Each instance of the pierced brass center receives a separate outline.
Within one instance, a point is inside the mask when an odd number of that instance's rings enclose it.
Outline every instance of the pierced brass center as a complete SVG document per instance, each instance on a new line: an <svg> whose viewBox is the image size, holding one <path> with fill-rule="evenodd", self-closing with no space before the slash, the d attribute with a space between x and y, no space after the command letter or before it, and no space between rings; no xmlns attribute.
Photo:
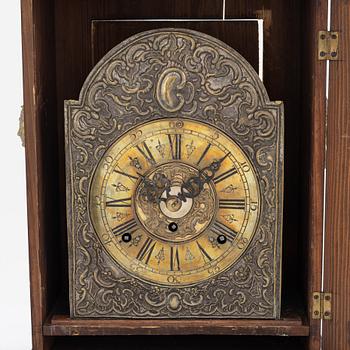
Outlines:
<svg viewBox="0 0 350 350"><path fill-rule="evenodd" d="M164 241L179 243L192 240L199 236L210 224L216 212L216 192L213 184L206 184L200 194L194 198L187 198L184 200L178 197L181 191L181 185L190 178L198 174L198 169L186 163L173 161L173 162L166 163L152 169L146 176L152 181L156 174L160 173L170 180L170 188L161 194L159 203L148 200L143 194L143 185L141 181L136 189L134 200L134 210L140 224L153 236ZM169 231L168 225L174 222L178 227L176 233Z"/></svg>

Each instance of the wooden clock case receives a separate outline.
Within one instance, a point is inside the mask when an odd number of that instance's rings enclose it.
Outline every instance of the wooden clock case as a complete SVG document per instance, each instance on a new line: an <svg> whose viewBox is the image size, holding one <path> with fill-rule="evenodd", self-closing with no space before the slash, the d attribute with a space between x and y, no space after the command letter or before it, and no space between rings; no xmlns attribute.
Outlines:
<svg viewBox="0 0 350 350"><path fill-rule="evenodd" d="M134 0L22 0L23 51L24 65L24 104L26 143L27 182L33 336L33 349L111 349L117 347L138 348L205 349L225 343L237 349L319 349L322 340L324 350L350 349L347 329L350 315L348 294L350 263L347 229L349 225L349 125L347 119L346 89L349 85L349 65L346 55L349 51L349 29L350 4L344 0L332 0L332 27L340 32L338 60L330 63L329 102L326 109L326 76L327 62L319 60L318 43L320 30L327 30L327 1L323 0L275 0ZM111 48L129 36L142 31L163 27L181 27L197 30L216 37L236 49L258 70L262 57L264 82L271 100L283 100L285 104L285 183L282 284L282 317L278 320L76 320L69 318L65 194L64 141L64 123L63 100L76 98L87 75L100 58ZM332 309L327 320L323 320L323 340L320 336L321 319L315 319L315 292L330 292ZM324 184L324 171L325 163L327 167L324 256L324 272L322 267ZM258 37L259 27L263 36L263 54L259 53ZM324 273L324 286L320 285ZM328 144L325 152L326 135Z"/></svg>

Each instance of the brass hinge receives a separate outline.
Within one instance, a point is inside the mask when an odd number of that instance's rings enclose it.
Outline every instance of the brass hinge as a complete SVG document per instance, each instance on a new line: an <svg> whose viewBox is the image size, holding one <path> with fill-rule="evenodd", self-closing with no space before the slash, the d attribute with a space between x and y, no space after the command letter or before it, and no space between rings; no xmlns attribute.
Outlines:
<svg viewBox="0 0 350 350"><path fill-rule="evenodd" d="M321 60L338 60L338 50L339 32L331 31L319 31L318 34L318 59Z"/></svg>
<svg viewBox="0 0 350 350"><path fill-rule="evenodd" d="M314 292L313 294L312 309L312 319L321 319L328 320L332 319L332 311L331 313L332 307L332 294L330 293L318 292Z"/></svg>

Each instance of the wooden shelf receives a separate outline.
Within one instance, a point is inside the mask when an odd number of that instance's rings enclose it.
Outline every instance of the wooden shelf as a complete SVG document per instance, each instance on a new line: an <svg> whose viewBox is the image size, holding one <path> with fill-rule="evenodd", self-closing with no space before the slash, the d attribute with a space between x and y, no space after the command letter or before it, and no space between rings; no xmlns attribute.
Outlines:
<svg viewBox="0 0 350 350"><path fill-rule="evenodd" d="M303 321L303 317L299 314L289 315L279 320L251 320L247 319L241 320L234 319L230 320L183 320L180 322L177 320L111 320L71 319L68 315L58 314L54 314L45 324L43 328L43 332L45 336L62 336L119 335L184 335L207 334L232 335L295 336L309 336L309 326Z"/></svg>

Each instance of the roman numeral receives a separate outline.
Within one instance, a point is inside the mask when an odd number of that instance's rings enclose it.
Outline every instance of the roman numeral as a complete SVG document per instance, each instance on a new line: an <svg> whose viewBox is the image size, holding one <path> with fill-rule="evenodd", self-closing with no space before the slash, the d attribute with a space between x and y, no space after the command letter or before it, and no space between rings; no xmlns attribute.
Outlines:
<svg viewBox="0 0 350 350"><path fill-rule="evenodd" d="M117 170L115 170L113 171L119 174L127 177L132 180L138 180L138 177L124 172Z"/></svg>
<svg viewBox="0 0 350 350"><path fill-rule="evenodd" d="M211 144L208 144L207 146L200 157L196 164L197 165L199 165L209 150L211 146Z"/></svg>
<svg viewBox="0 0 350 350"><path fill-rule="evenodd" d="M172 271L176 271L174 270L180 271L180 262L179 258L178 247L174 248L175 247L170 247L170 270Z"/></svg>
<svg viewBox="0 0 350 350"><path fill-rule="evenodd" d="M131 197L127 198L126 198L114 200L106 201L106 206L109 207L131 207Z"/></svg>
<svg viewBox="0 0 350 350"><path fill-rule="evenodd" d="M135 220L133 219L132 219L128 221L120 225L119 225L112 229L113 234L117 236L123 235L125 233L130 233L130 234L136 231L137 229L137 224Z"/></svg>
<svg viewBox="0 0 350 350"><path fill-rule="evenodd" d="M168 134L169 141L172 157L174 160L178 160L181 159L181 139L182 135L181 134L177 134L173 135Z"/></svg>
<svg viewBox="0 0 350 350"><path fill-rule="evenodd" d="M204 262L209 262L213 260L203 247L201 246L199 242L196 242L201 254L203 258Z"/></svg>
<svg viewBox="0 0 350 350"><path fill-rule="evenodd" d="M144 263L147 264L148 264L149 261L153 251L156 244L151 238L147 238L136 257L138 260L143 261L144 259Z"/></svg>
<svg viewBox="0 0 350 350"><path fill-rule="evenodd" d="M214 183L216 184L232 176L237 173L237 169L236 168L232 168L218 176L213 179Z"/></svg>
<svg viewBox="0 0 350 350"><path fill-rule="evenodd" d="M219 208L224 209L239 209L244 210L246 206L245 203L245 199L219 199Z"/></svg>
<svg viewBox="0 0 350 350"><path fill-rule="evenodd" d="M213 232L219 236L219 235L223 235L229 238L234 239L237 235L239 233L230 228L218 221L215 221L211 229L212 231Z"/></svg>
<svg viewBox="0 0 350 350"><path fill-rule="evenodd" d="M150 165L155 165L156 163L156 162L150 150L145 141L144 142L143 141L141 145L142 146L138 145L136 147L138 150L140 152Z"/></svg>

